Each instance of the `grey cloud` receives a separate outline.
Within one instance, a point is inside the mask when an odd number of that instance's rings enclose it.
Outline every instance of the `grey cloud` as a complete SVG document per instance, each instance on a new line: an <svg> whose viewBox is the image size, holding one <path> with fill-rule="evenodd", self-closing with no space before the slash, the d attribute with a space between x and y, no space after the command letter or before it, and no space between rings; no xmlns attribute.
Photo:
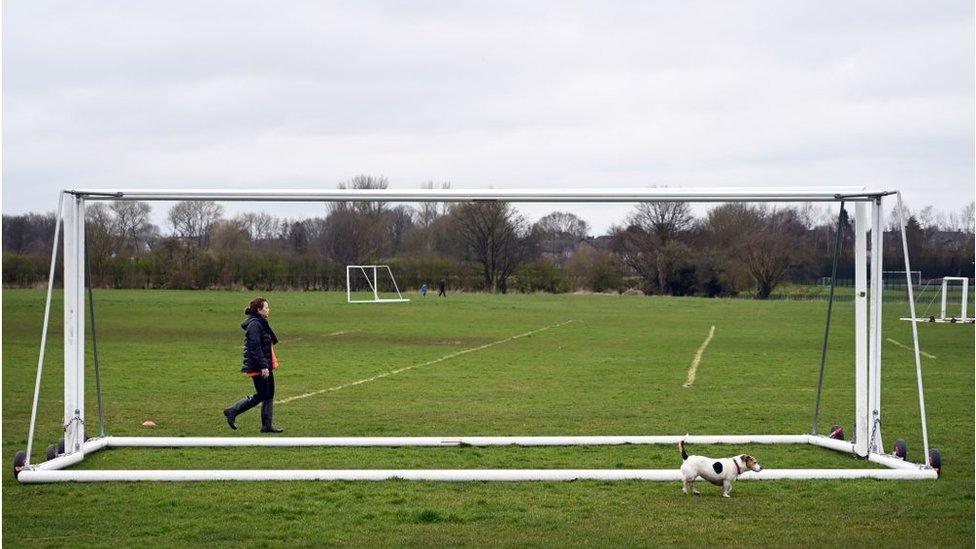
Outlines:
<svg viewBox="0 0 976 549"><path fill-rule="evenodd" d="M428 179L453 181L459 187L801 184L874 184L903 189L909 202L953 209L973 196L974 99L973 4L965 2L756 2L354 3L182 2L8 3L4 15L4 211L49 210L56 188L76 186L329 186L361 171L387 175L395 186L414 186ZM614 221L604 209L594 207L591 222L597 229Z"/></svg>

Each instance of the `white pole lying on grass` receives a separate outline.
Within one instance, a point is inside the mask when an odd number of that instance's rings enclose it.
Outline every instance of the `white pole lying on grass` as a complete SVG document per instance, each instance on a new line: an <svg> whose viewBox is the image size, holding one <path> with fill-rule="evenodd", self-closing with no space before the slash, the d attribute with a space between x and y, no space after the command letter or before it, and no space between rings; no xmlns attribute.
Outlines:
<svg viewBox="0 0 976 549"><path fill-rule="evenodd" d="M419 446L430 447L453 446L560 446L583 445L629 445L674 444L683 439L689 444L806 444L809 440L809 434L797 435L733 435L645 436L473 436L451 437L122 437L114 436L106 437L108 447L343 447L408 447Z"/></svg>
<svg viewBox="0 0 976 549"><path fill-rule="evenodd" d="M509 444L516 438L524 446L587 444L671 444L683 439L692 444L754 443L813 444L853 454L852 443L803 433L799 435L706 436L510 437L304 437L278 438L232 437L102 437L85 441L80 452L62 456L23 470L17 475L21 483L137 481L247 481L300 480L373 481L397 479L431 481L526 481L621 480L678 481L681 477L679 469L532 469L390 470L370 469L322 470L63 470L82 461L86 455L109 447L146 447L245 446L458 446L465 444L485 446ZM885 455L870 453L868 459L891 469L765 469L758 473L747 471L741 477L747 480L812 479L850 479L869 478L889 480L909 480L936 479L938 475L933 469Z"/></svg>
<svg viewBox="0 0 976 549"><path fill-rule="evenodd" d="M810 444L838 451L853 454L855 453L855 446L853 442L830 438L829 437L814 435L808 435L808 441Z"/></svg>
<svg viewBox="0 0 976 549"><path fill-rule="evenodd" d="M889 455L873 453L868 456L869 461L881 464L894 469L901 469L916 470L920 468L920 465Z"/></svg>
<svg viewBox="0 0 976 549"><path fill-rule="evenodd" d="M395 480L458 482L501 481L513 482L598 480L605 481L639 480L648 481L681 481L682 475L678 469L478 469L421 470L361 469L357 470L89 470L67 471L26 470L21 472L19 478L24 483L137 481L293 481L297 480L354 481L372 481ZM742 474L741 480L828 479L858 479L917 480L937 478L935 471L928 469L766 469L758 473L748 472Z"/></svg>

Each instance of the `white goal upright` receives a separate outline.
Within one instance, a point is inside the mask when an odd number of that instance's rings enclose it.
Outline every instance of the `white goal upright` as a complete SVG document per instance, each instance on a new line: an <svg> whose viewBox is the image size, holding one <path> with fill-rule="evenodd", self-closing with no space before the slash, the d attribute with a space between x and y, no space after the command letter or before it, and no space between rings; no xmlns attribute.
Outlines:
<svg viewBox="0 0 976 549"><path fill-rule="evenodd" d="M896 197L911 318L916 318L910 265L899 193L865 188L819 187L815 188L761 188L705 189L655 188L609 190L551 189L285 190L254 191L236 190L66 190L60 196L36 379L26 450L16 454L13 471L21 483L124 481L291 480L379 480L395 478L436 481L503 481L601 479L680 480L679 469L436 469L392 470L358 469L285 470L272 469L132 470L76 470L68 468L92 453L109 447L348 446L437 446L674 444L684 436L641 433L606 436L276 437L121 437L108 435L103 428L94 438L86 438L85 372L86 368L85 209L88 203L98 201L237 201L304 202L356 201L365 202L454 202L489 201L551 203L728 202L829 202L854 204L854 351L850 359L854 385L853 440L845 441L818 434L815 420L811 433L688 436L686 442L704 444L809 444L847 453L887 467L875 469L766 469L742 473L742 480L805 479L935 479L939 465L929 448L917 323L912 323L915 369L925 463L912 463L884 452L881 435L882 305L882 206L885 199ZM64 325L63 444L49 447L49 460L35 464L31 459L52 297L59 229L63 222ZM93 353L98 386L98 350Z"/></svg>
<svg viewBox="0 0 976 549"><path fill-rule="evenodd" d="M392 271L388 265L348 265L346 269L347 303L385 303L408 302L410 299L403 298Z"/></svg>

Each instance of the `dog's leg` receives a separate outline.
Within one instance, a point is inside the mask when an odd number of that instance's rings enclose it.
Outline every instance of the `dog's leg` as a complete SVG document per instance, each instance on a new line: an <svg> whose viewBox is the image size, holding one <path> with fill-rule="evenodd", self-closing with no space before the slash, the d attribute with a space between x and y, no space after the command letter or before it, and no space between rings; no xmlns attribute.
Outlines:
<svg viewBox="0 0 976 549"><path fill-rule="evenodd" d="M729 480L725 480L723 484L723 492L722 496L726 498L730 498L731 497L730 493L732 489L732 482Z"/></svg>
<svg viewBox="0 0 976 549"><path fill-rule="evenodd" d="M682 490L685 495L689 494L691 486L691 481L686 477L684 477L682 481L683 485Z"/></svg>

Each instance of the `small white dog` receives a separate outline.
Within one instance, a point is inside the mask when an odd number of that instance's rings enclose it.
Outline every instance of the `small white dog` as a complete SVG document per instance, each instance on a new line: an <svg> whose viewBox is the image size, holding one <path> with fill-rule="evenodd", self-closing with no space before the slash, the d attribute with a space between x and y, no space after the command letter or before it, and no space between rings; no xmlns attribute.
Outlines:
<svg viewBox="0 0 976 549"><path fill-rule="evenodd" d="M723 497L729 497L734 482L741 473L747 470L758 472L763 469L756 459L748 454L744 454L722 459L716 459L700 456L687 454L684 447L684 440L680 440L678 445L683 461L681 472L683 476L683 492L687 494L692 493L698 496L699 492L692 484L700 476L712 484L723 486Z"/></svg>

